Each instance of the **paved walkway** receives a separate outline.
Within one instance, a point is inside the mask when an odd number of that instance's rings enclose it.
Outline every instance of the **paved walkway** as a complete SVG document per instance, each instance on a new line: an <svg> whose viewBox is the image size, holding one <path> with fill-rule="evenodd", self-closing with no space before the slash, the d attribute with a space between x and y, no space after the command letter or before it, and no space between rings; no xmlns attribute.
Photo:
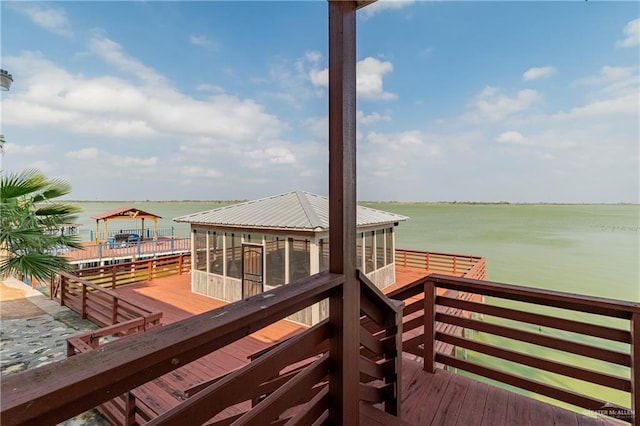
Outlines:
<svg viewBox="0 0 640 426"><path fill-rule="evenodd" d="M51 300L40 292L13 278L7 278L0 281L0 377L4 377L24 370L34 368L66 358L66 338L99 327L87 320L82 320L79 315L55 301ZM64 422L64 425L109 425L96 412L91 411Z"/></svg>

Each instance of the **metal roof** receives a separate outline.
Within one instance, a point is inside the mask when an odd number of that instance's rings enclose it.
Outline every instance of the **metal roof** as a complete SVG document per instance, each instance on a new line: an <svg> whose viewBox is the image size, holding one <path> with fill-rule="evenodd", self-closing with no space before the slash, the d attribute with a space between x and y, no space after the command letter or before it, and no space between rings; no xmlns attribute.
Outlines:
<svg viewBox="0 0 640 426"><path fill-rule="evenodd" d="M304 191L294 191L265 198L174 218L174 221L194 224L227 226L247 228L289 229L293 230L316 231L327 230L329 226L328 213L328 198ZM383 224L388 224L406 220L409 217L361 206L357 206L357 227Z"/></svg>

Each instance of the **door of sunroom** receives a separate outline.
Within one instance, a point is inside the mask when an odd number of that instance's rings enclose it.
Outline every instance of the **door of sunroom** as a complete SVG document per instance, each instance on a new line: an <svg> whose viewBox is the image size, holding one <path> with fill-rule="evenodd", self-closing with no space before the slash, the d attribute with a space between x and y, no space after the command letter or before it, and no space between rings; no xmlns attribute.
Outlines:
<svg viewBox="0 0 640 426"><path fill-rule="evenodd" d="M244 299L263 292L264 269L263 258L263 248L261 245L243 244L242 247L242 298Z"/></svg>

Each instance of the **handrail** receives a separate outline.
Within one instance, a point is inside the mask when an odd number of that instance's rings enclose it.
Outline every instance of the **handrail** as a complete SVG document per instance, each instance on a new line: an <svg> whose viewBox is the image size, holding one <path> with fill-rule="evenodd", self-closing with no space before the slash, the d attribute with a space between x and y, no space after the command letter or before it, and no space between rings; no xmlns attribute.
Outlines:
<svg viewBox="0 0 640 426"><path fill-rule="evenodd" d="M484 257L472 255L437 252L430 252L419 250L396 248L394 257L396 266L406 267L419 269L431 272L439 272L479 279L485 279L485 269L486 261Z"/></svg>
<svg viewBox="0 0 640 426"><path fill-rule="evenodd" d="M97 284L65 272L59 272L60 284L60 304L68 307L78 313L84 319L88 318L101 326L108 326L133 319L142 316L152 327L160 324L161 313L151 311L146 308L111 290L104 288Z"/></svg>
<svg viewBox="0 0 640 426"><path fill-rule="evenodd" d="M362 317L360 323L360 340L361 348L360 369L361 381L366 382L360 384L360 399L372 404L384 403L384 410L389 413L398 416L400 412L400 404L402 399L401 388L403 317L404 302L392 301L370 281L362 271L357 270L360 287L360 305ZM379 386L367 383L375 380L383 381ZM369 378L363 381L362 377Z"/></svg>
<svg viewBox="0 0 640 426"><path fill-rule="evenodd" d="M384 410L394 415L398 415L400 410L401 392L402 320L403 303L389 299L362 272L357 271L361 294L360 361L360 399L371 404L383 404ZM300 335L287 338L249 356L251 364L268 360L277 353L295 353L296 341L300 339ZM243 373L236 370L190 388L186 391L187 395L195 395L207 387ZM306 356L317 357L327 352L329 348L328 341L314 345L305 352ZM275 378L271 383L284 383L291 379L292 373L296 373L315 359L298 365L293 371L286 371ZM310 402L304 410L318 407ZM245 366L238 369L245 372L249 367ZM181 413L183 418L186 413Z"/></svg>
<svg viewBox="0 0 640 426"><path fill-rule="evenodd" d="M228 406L234 405L249 399L254 399L264 394L261 388L279 372L288 366L303 360L309 356L308 349L321 345L328 340L329 336L328 320L325 320L299 334L292 337L269 353L213 382L183 403L164 413L151 421L148 425L165 424L182 424L187 417L192 424L202 424ZM326 370L319 380L324 378L329 370ZM286 388L292 376L282 386ZM264 424L268 423L268 419L262 419Z"/></svg>
<svg viewBox="0 0 640 426"><path fill-rule="evenodd" d="M1 387L2 394L0 420L3 425L29 424L54 424L87 410L214 351L327 297L344 282L344 275L323 272L313 276L247 299L140 334L105 345L101 350L77 355L69 359L12 375L2 380Z"/></svg>
<svg viewBox="0 0 640 426"><path fill-rule="evenodd" d="M564 402L603 415L607 415L639 425L640 417L636 414L640 408L640 303L598 298L483 281L432 274L404 291L404 296L420 290L424 292L424 331L422 352L425 370L433 371L437 362ZM496 366L490 367L461 358L458 353L444 353L436 347L436 341L499 358L525 366L596 384L630 394L631 407L616 405L562 386L553 385L500 369ZM628 369L629 373L610 374L583 367L584 363L564 364L536 353L522 352L506 348L504 344L494 345L447 332L446 326L460 327L535 345L549 347L563 352L619 365L618 370ZM450 295L456 291L546 306L629 321L629 329L621 329L563 317L529 312L529 308L507 307L457 299ZM451 309L482 315L486 315L597 338L629 345L629 350L611 348L612 344L579 343L559 333L544 334L485 320L475 319L470 315L463 316L446 313ZM444 294L437 290L449 291Z"/></svg>
<svg viewBox="0 0 640 426"><path fill-rule="evenodd" d="M126 258L151 257L157 257L167 254L188 253L191 251L191 238L162 237L156 240L150 239L140 240L129 242L104 242L96 244L84 243L80 249L70 249L66 248L57 252L57 255L68 259L72 263L100 262Z"/></svg>
<svg viewBox="0 0 640 426"><path fill-rule="evenodd" d="M181 275L190 272L190 254L178 254L131 262L81 269L72 272L77 276L100 286L105 287L115 288L119 286L139 282L149 281L153 279L173 275ZM52 287L50 294L53 299L56 295L56 288Z"/></svg>

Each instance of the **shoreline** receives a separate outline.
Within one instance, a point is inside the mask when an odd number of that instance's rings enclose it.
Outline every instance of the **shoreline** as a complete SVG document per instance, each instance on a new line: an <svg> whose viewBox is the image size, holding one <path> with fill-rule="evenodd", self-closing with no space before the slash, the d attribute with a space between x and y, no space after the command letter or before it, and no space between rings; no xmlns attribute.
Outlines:
<svg viewBox="0 0 640 426"><path fill-rule="evenodd" d="M640 203L630 202L604 202L600 203L594 202L517 202L501 201L497 202L485 201L404 201L388 200L384 201L374 200L358 200L357 203L370 204L416 205L484 205L497 206L501 205L518 206L543 206L547 205L552 206L633 206L640 207ZM75 203L130 203L134 204L139 203L174 203L229 204L246 202L251 200L79 200L65 199L64 202Z"/></svg>

